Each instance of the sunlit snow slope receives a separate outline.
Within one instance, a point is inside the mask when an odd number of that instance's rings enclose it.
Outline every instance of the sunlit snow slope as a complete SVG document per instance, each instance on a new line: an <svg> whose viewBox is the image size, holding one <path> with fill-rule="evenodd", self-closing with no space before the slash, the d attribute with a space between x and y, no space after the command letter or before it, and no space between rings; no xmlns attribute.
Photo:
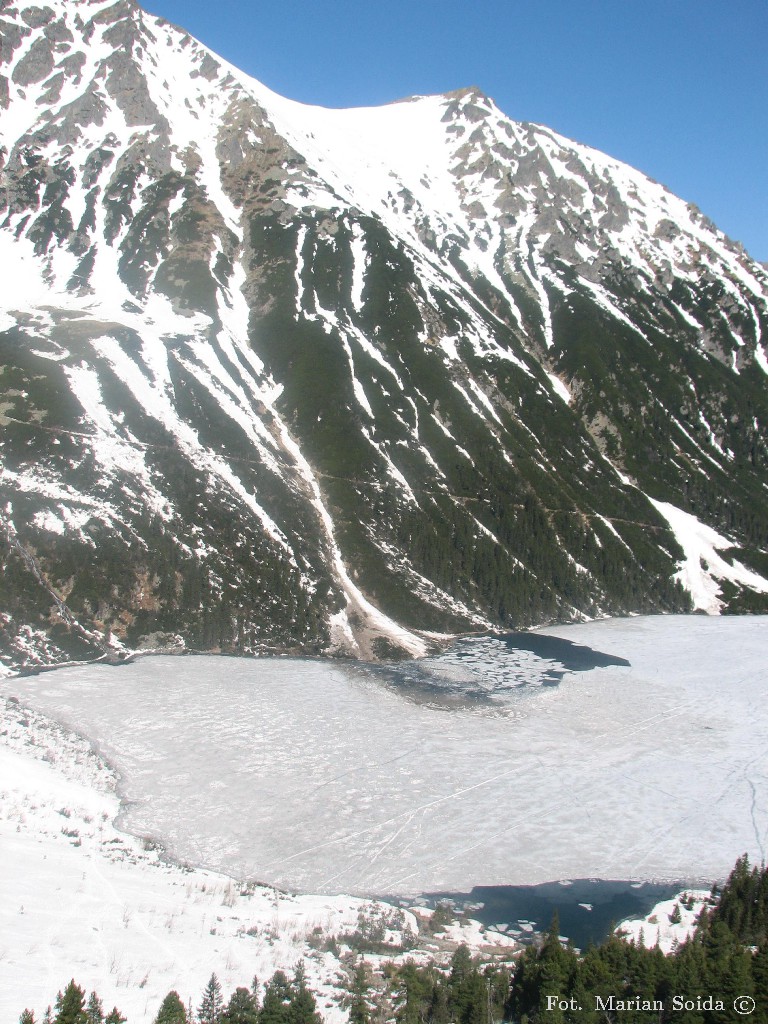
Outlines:
<svg viewBox="0 0 768 1024"><path fill-rule="evenodd" d="M0 653L9 670L138 648L341 650L366 657L424 653L431 634L631 611L753 609L768 604L766 477L768 274L694 209L632 169L539 126L512 122L475 88L366 110L324 110L287 101L220 60L182 31L142 12L131 0L33 3L0 3L0 261L0 343L4 573Z"/></svg>

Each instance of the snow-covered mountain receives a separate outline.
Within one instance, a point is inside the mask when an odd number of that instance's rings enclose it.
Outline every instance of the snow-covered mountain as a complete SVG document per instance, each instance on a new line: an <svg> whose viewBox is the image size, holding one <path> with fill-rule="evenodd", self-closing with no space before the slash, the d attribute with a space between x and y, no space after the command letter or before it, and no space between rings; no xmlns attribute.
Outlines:
<svg viewBox="0 0 768 1024"><path fill-rule="evenodd" d="M136 648L343 651L367 657L426 651L432 634L631 611L768 608L766 468L768 273L693 208L630 167L536 125L513 122L476 88L362 110L326 110L284 100L130 0L0 1L0 261L0 343L4 576L0 640L9 669Z"/></svg>

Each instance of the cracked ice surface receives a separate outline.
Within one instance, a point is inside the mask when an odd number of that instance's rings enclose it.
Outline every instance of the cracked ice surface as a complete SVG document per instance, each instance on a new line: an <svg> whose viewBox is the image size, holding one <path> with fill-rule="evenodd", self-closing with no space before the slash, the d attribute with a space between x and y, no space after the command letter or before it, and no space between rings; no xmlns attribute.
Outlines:
<svg viewBox="0 0 768 1024"><path fill-rule="evenodd" d="M764 858L768 831L768 703L765 699L768 658L767 618L644 617L551 628L545 632L629 661L629 667L614 666L566 674L559 686L511 686L495 704L463 702L449 708L415 700L358 665L306 660L148 657L125 667L80 667L3 681L4 690L88 736L120 771L125 801L121 825L132 832L160 838L178 858L233 874L313 892L387 893L470 888L474 884L531 883L565 877L722 878L744 850L757 860ZM496 670L486 653L481 660L484 676ZM525 658L535 682L536 658Z"/></svg>

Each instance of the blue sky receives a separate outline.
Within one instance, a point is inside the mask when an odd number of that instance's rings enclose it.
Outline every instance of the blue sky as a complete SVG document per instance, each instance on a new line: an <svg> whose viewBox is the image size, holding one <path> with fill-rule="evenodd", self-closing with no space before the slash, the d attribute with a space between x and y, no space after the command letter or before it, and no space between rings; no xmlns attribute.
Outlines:
<svg viewBox="0 0 768 1024"><path fill-rule="evenodd" d="M144 0L145 8L185 28L212 49L281 94L303 102L334 106L376 105L409 95L441 92L477 84L513 119L540 122L635 166L696 205L725 232L742 243L755 258L768 261L768 0L473 0L386 0Z"/></svg>

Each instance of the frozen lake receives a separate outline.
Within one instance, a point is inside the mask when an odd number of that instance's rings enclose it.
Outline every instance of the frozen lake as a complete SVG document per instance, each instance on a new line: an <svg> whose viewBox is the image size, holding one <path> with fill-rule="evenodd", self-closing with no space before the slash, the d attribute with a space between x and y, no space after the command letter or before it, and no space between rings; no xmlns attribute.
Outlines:
<svg viewBox="0 0 768 1024"><path fill-rule="evenodd" d="M569 878L690 879L723 877L745 850L758 862L765 857L768 832L768 617L646 617L553 628L526 638L522 649L503 639L469 639L441 657L387 669L313 660L149 657L121 667L93 666L0 681L1 690L86 735L122 774L123 829L160 839L177 859L301 891L378 894L470 889L475 885L522 884Z"/></svg>

